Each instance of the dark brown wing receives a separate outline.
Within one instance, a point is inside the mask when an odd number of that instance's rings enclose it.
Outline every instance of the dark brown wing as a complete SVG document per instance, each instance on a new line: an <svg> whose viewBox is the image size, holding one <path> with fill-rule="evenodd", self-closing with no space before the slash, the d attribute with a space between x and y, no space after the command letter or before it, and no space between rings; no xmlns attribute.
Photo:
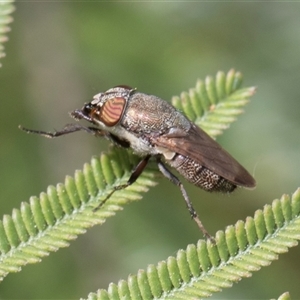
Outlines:
<svg viewBox="0 0 300 300"><path fill-rule="evenodd" d="M182 155L191 158L208 169L231 182L239 186L251 188L255 187L256 184L254 178L248 173L246 169L242 166L227 152L215 141L202 130L192 123L190 130L188 132L178 131L163 135L156 138L152 141L158 146L163 147Z"/></svg>

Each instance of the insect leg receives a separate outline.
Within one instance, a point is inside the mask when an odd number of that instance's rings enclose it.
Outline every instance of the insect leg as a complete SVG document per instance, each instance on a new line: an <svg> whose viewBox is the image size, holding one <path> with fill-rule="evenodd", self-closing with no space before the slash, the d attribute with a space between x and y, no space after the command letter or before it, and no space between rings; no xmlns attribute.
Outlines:
<svg viewBox="0 0 300 300"><path fill-rule="evenodd" d="M48 138L53 138L61 136L67 134L82 130L94 135L98 136L102 136L106 134L98 128L94 127L86 127L79 124L67 124L61 131L48 132L37 130L33 130L25 128L20 125L19 128L27 133L39 134Z"/></svg>
<svg viewBox="0 0 300 300"><path fill-rule="evenodd" d="M199 228L202 232L205 237L209 239L212 243L216 243L214 239L208 232L205 228L200 219L197 213L193 207L191 202L183 185L179 179L166 168L164 164L159 160L161 159L157 159L157 161L159 169L163 175L167 178L174 184L180 188L181 192L191 216L197 224Z"/></svg>
<svg viewBox="0 0 300 300"><path fill-rule="evenodd" d="M109 194L97 207L92 210L95 211L96 211L105 204L108 199L112 196L114 192L124 189L134 183L142 173L146 166L150 158L150 156L147 156L143 158L133 170L131 175L127 182L127 183L115 187Z"/></svg>

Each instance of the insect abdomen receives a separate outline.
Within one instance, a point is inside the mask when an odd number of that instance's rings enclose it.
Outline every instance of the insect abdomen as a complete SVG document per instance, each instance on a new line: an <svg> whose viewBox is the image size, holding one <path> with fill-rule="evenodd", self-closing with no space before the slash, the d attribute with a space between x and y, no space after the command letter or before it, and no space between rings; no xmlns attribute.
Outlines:
<svg viewBox="0 0 300 300"><path fill-rule="evenodd" d="M180 154L176 154L176 156L171 160L166 162L177 170L182 176L183 176L190 182L203 189L207 191L214 191L226 193L227 192L232 192L236 187L236 185L230 182L224 178L213 172L191 159Z"/></svg>

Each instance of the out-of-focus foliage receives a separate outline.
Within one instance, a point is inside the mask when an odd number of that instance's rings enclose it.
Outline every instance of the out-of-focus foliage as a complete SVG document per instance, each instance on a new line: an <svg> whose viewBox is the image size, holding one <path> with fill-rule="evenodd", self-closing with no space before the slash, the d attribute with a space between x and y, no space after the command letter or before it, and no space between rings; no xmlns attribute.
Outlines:
<svg viewBox="0 0 300 300"><path fill-rule="evenodd" d="M13 207L19 207L21 202L45 189L46 185L61 182L66 174L74 174L74 169L81 169L84 162L108 147L106 142L81 133L54 140L27 135L17 129L19 124L32 128L47 130L58 129L71 122L67 112L80 107L97 93L119 84L128 84L146 93L157 95L167 100L193 85L197 77L202 78L219 70L227 70L233 67L243 72L246 86L258 86L258 92L246 109L247 111L218 141L253 174L258 184L255 191L240 190L229 197L206 193L184 182L190 196L205 225L211 233L250 215L268 199L273 199L281 194L294 191L299 185L300 158L299 153L300 120L299 116L300 44L300 15L298 3L251 3L235 2L231 3L139 2L18 2L6 51L7 55L2 61L1 77L0 144L1 215L10 214ZM1 298L76 298L100 287L106 288L108 284L173 254L178 249L198 240L199 232L191 220L178 190L161 177L160 184L149 192L143 200L131 205L100 228L94 228L74 242L72 246L46 258L42 264L28 266L20 273L8 276L1 285ZM294 299L300 298L298 279L300 275L299 249L295 248L277 262L255 274L222 294L223 298L238 299L244 298L244 291L251 289L253 298L277 298L284 290L289 291ZM166 194L170 200L164 201Z"/></svg>
<svg viewBox="0 0 300 300"><path fill-rule="evenodd" d="M4 1L1 1L0 4L0 58L4 57L5 56L4 47L3 43L7 41L8 40L7 33L9 30L10 32L10 27L8 27L8 24L12 22L12 18L10 15L14 10L14 5L10 4L15 1L13 0L8 0ZM0 66L1 68L1 63Z"/></svg>

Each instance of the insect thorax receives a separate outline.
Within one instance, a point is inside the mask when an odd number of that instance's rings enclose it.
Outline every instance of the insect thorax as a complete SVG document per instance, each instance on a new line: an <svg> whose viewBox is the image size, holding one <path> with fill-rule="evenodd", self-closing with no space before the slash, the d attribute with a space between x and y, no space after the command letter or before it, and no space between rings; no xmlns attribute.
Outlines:
<svg viewBox="0 0 300 300"><path fill-rule="evenodd" d="M181 128L187 131L190 127L190 123L182 114L178 112L175 108L165 101L155 96L136 92L130 97L130 101L128 101L127 107L122 122L122 126L131 132L139 136L148 135L146 134L155 135L159 135L169 131L170 128Z"/></svg>

